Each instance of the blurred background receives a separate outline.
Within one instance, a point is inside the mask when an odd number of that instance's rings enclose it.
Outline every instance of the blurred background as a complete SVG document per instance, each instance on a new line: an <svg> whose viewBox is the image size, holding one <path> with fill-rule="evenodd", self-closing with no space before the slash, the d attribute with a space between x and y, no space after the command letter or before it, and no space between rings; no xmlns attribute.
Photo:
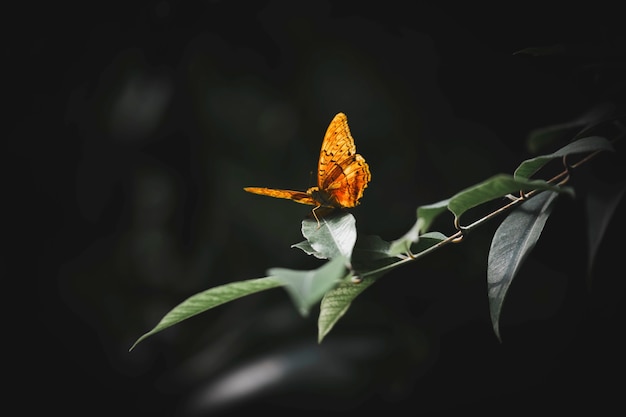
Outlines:
<svg viewBox="0 0 626 417"><path fill-rule="evenodd" d="M316 312L303 319L280 288L246 297L202 314L144 341L131 354L128 347L174 306L194 293L225 283L260 277L271 267L312 269L321 263L289 245L302 241L300 223L311 207L245 193L243 186L260 186L305 190L314 183L320 145L328 124L337 112L346 112L357 147L370 166L373 177L360 206L353 210L359 234L395 240L413 226L417 206L436 202L499 172L511 173L528 154L523 141L533 129L574 119L598 102L623 100L624 66L617 72L622 96L580 69L585 57L533 57L513 53L527 47L584 43L597 63L623 61L624 31L612 9L513 10L508 6L486 10L419 2L408 7L389 2L366 5L324 1L302 3L215 1L187 4L162 0L137 4L48 4L7 13L18 24L7 45L9 118L6 204L16 215L6 220L8 249L3 264L10 318L4 345L17 351L6 359L15 363L14 389L23 409L40 405L69 415L232 415L244 412L353 415L365 411L429 415L547 410L604 410L616 405L624 384L614 381L624 372L621 337L624 285L612 240L624 235L624 220L615 216L594 266L594 291L587 290L584 214L579 201L560 201L535 251L512 288L502 316L502 345L494 336L489 318L485 271L490 239L498 222L489 223L459 245L447 247L418 262L393 271L363 293L321 345L317 344ZM433 228L451 234L451 218L442 218ZM607 49L623 55L602 55Z"/></svg>

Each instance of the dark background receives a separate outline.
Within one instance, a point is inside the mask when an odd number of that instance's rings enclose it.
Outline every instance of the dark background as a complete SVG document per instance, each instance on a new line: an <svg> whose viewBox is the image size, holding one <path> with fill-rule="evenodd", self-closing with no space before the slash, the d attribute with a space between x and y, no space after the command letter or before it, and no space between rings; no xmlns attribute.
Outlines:
<svg viewBox="0 0 626 417"><path fill-rule="evenodd" d="M308 319L299 316L283 290L276 289L234 301L148 339L129 354L128 347L180 301L197 292L224 283L264 276L268 267L314 268L320 263L289 246L302 240L299 223L311 208L242 192L244 185L304 189L311 185L323 132L336 112L346 112L359 151L367 160L374 176L360 207L353 209L359 233L395 240L415 222L415 207L439 201L498 172L510 172L529 155L523 143L531 129L572 120L599 102L623 99L608 87L624 79L593 77L585 69L590 57L535 57L512 54L525 47L584 43L596 65L624 58L601 54L612 47L623 53L624 33L616 11L569 5L562 9L445 7L419 3L406 8L388 2L366 5L319 1L291 7L288 2L206 2L193 6L161 1L136 5L53 4L11 9L6 18L15 22L7 49L8 154L5 199L12 216L6 218L6 346L13 352L5 357L18 407L84 415L224 415L242 412L326 413L353 414L369 411L411 415L504 414L541 411L604 411L621 404L623 365L623 272L616 243L625 228L619 215L612 222L593 269L594 287L587 289L584 211L580 200L560 200L534 253L511 288L502 317L503 344L494 337L489 318L485 278L487 251L496 223L488 224L463 242L394 271L363 293L321 345L317 345L316 310ZM450 234L451 218L444 218L434 228Z"/></svg>

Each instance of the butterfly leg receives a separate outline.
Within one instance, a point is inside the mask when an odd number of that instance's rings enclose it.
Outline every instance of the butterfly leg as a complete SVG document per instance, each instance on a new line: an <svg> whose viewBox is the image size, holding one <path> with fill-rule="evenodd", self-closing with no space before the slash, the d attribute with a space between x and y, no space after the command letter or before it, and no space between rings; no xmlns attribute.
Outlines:
<svg viewBox="0 0 626 417"><path fill-rule="evenodd" d="M321 205L317 205L316 207L312 209L312 213L314 216L317 222L318 228L317 226L318 230L320 227L320 223L319 219L316 214L315 212L319 207L320 209Z"/></svg>

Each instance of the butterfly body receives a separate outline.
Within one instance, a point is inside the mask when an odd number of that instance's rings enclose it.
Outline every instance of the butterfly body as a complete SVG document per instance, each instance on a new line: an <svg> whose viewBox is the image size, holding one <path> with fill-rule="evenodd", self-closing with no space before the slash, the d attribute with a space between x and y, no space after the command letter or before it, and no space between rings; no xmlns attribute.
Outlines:
<svg viewBox="0 0 626 417"><path fill-rule="evenodd" d="M356 153L356 147L347 123L347 117L342 113L338 113L331 122L328 128L323 141L318 164L317 186L311 187L304 192L298 191L257 187L245 187L244 191L276 198L289 199L298 203L316 206L313 210L314 215L317 208L324 207L336 209L356 207L371 179L369 167L362 156Z"/></svg>

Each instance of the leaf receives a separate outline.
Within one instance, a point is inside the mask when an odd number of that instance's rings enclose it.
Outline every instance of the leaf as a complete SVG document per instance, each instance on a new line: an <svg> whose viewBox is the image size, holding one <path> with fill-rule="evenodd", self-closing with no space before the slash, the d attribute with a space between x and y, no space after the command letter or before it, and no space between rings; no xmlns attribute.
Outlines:
<svg viewBox="0 0 626 417"><path fill-rule="evenodd" d="M523 54L527 54L535 56L544 56L557 55L571 57L595 59L597 60L617 55L623 55L621 49L606 45L600 45L589 43L570 43L568 44L555 44L550 46L532 47L528 47L514 53L512 55Z"/></svg>
<svg viewBox="0 0 626 417"><path fill-rule="evenodd" d="M426 250L444 240L448 237L439 232L429 232L420 236L419 242L414 243L411 247L411 251L413 255L417 255L425 250Z"/></svg>
<svg viewBox="0 0 626 417"><path fill-rule="evenodd" d="M321 266L317 269L306 271L293 270L281 268L273 268L268 270L268 274L275 277L286 289L299 311L303 316L307 316L312 306L321 300L325 293L327 292L340 282L346 275L346 264L347 260L343 257L339 256Z"/></svg>
<svg viewBox="0 0 626 417"><path fill-rule="evenodd" d="M589 188L585 203L586 203L588 239L588 277L590 278L595 256L604 234L614 213L626 190L626 182L609 185L596 180L595 179Z"/></svg>
<svg viewBox="0 0 626 417"><path fill-rule="evenodd" d="M416 222L408 232L400 238L391 242L388 251L388 255L394 256L403 253L409 253L412 244L418 242L419 238L419 231L420 231L425 220L418 218Z"/></svg>
<svg viewBox="0 0 626 417"><path fill-rule="evenodd" d="M196 294L188 298L168 312L154 328L140 337L131 347L129 351L135 348L136 345L148 337L189 318L215 307L250 294L281 286L283 282L271 276L262 278L248 280L230 283L215 287Z"/></svg>
<svg viewBox="0 0 626 417"><path fill-rule="evenodd" d="M321 256L316 250L312 248L311 244L306 240L305 240L298 243L291 245L291 248L296 248L300 249L308 255L312 255L320 259L327 259L322 257Z"/></svg>
<svg viewBox="0 0 626 417"><path fill-rule="evenodd" d="M365 258L375 260L387 258L391 258L388 252L390 243L375 235L359 237L356 243L354 250L353 259L356 258L358 252L358 257L365 259Z"/></svg>
<svg viewBox="0 0 626 417"><path fill-rule="evenodd" d="M567 49L564 45L557 44L552 46L534 47L528 47L518 51L514 52L513 55L524 54L535 56L540 56L559 55L564 54Z"/></svg>
<svg viewBox="0 0 626 417"><path fill-rule="evenodd" d="M552 209L557 193L548 191L540 193L526 201L510 213L497 229L493 237L488 258L487 276L489 304L493 330L500 341L499 322L502 306L509 286L539 238Z"/></svg>
<svg viewBox="0 0 626 417"><path fill-rule="evenodd" d="M365 273L388 265L398 261L398 258L394 256L390 256L387 252L390 244L378 236L365 236L358 238L353 252L353 256L351 262L353 270L357 274Z"/></svg>
<svg viewBox="0 0 626 417"><path fill-rule="evenodd" d="M529 178L537 171L547 163L554 159L563 157L571 154L586 153L603 150L610 151L614 151L611 144L606 138L595 136L578 139L551 154L539 156L522 162L514 172L515 179Z"/></svg>
<svg viewBox="0 0 626 417"><path fill-rule="evenodd" d="M539 128L531 131L526 140L527 147L531 153L538 153L541 149L545 149L557 143L573 137L578 139L593 127L605 121L610 120L615 110L615 106L609 103L604 103L595 106L583 115L571 121Z"/></svg>
<svg viewBox="0 0 626 417"><path fill-rule="evenodd" d="M426 232L436 217L440 214L446 211L449 199L446 199L439 202L418 207L417 212L417 219L415 224L402 237L391 242L388 252L389 255L393 256L408 252L411 250L411 246L419 241L419 234Z"/></svg>
<svg viewBox="0 0 626 417"><path fill-rule="evenodd" d="M520 191L539 190L549 190L569 194L573 196L573 190L569 187L560 187L549 183L543 180L531 180L522 178L516 179L513 176L505 174L498 174L474 186L468 188L458 193L451 198L448 205L448 209L455 215L457 219L468 210L493 199L500 198L512 193Z"/></svg>
<svg viewBox="0 0 626 417"><path fill-rule="evenodd" d="M375 282L376 277L370 276L357 283L349 281L345 281L341 283L335 288L325 294L320 305L320 311L318 321L318 343L321 343L324 338L330 331L338 321L348 310L353 300L368 287Z"/></svg>
<svg viewBox="0 0 626 417"><path fill-rule="evenodd" d="M396 257L388 255L384 250L391 245L377 236L372 236L364 239L362 243L360 240L355 248L355 264L363 265L367 264L373 267L368 271L361 271L368 274L361 282L357 283L353 281L344 280L336 287L325 294L320 305L320 313L318 321L318 343L322 341L338 321L347 311L355 298L384 274L391 271L392 267L378 272L372 272L378 267L382 267L398 261ZM444 240L446 236L438 232L431 232L421 235L419 241L411 246L412 253L418 253ZM361 261L361 255L367 260ZM378 264L374 266L376 260Z"/></svg>
<svg viewBox="0 0 626 417"><path fill-rule="evenodd" d="M450 199L446 199L438 202L427 205L420 206L417 210L417 215L418 219L422 219L422 223L420 228L420 232L423 233L427 232L435 218L442 213L446 211Z"/></svg>
<svg viewBox="0 0 626 417"><path fill-rule="evenodd" d="M350 259L357 238L356 221L354 217L349 213L341 211L333 215L320 218L319 227L317 221L307 219L302 222L302 233L309 243L311 248L314 252L312 254L321 259L331 259L340 256ZM297 244L291 247L297 247L304 250L308 253L301 244Z"/></svg>

